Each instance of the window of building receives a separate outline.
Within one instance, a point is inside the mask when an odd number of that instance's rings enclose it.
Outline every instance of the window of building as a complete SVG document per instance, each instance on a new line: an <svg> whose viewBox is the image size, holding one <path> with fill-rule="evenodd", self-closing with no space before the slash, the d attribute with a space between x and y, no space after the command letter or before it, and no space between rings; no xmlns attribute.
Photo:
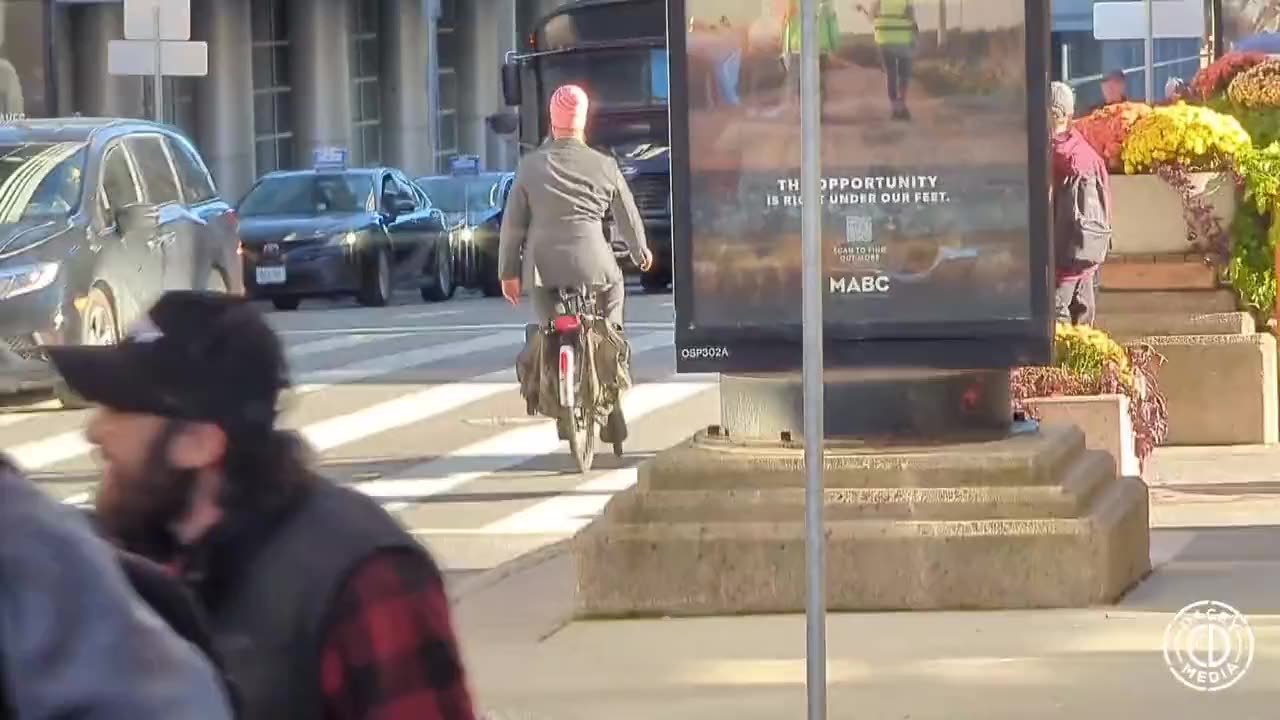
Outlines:
<svg viewBox="0 0 1280 720"><path fill-rule="evenodd" d="M450 158L459 152L458 110L460 104L459 97L457 67L462 60L459 56L457 37L457 9L454 0L441 0L441 14L437 28L437 48L438 64L437 77L438 99L436 165L438 173L447 169Z"/></svg>
<svg viewBox="0 0 1280 720"><path fill-rule="evenodd" d="M294 166L293 131L291 115L291 82L287 20L284 0L265 0L252 3L252 50L256 171L258 175Z"/></svg>
<svg viewBox="0 0 1280 720"><path fill-rule="evenodd" d="M351 5L353 16L353 48L351 65L352 77L352 110L354 145L351 159L356 165L375 166L382 163L382 138L379 42L379 0L352 0Z"/></svg>
<svg viewBox="0 0 1280 720"><path fill-rule="evenodd" d="M1144 42L1140 40L1099 40L1094 37L1092 3L1077 2L1054 2L1051 64L1053 77L1069 83L1075 88L1077 113L1083 114L1102 102L1101 80L1105 74L1117 70L1125 71L1128 98L1140 101L1145 99L1145 73ZM1171 79L1178 78L1189 81L1200 68L1209 48L1205 38L1159 38L1154 43L1154 101L1164 100L1166 83Z"/></svg>
<svg viewBox="0 0 1280 720"><path fill-rule="evenodd" d="M126 142L137 166L149 203L162 204L181 201L176 175L166 152L163 137L158 135L140 135L129 137Z"/></svg>
<svg viewBox="0 0 1280 720"><path fill-rule="evenodd" d="M195 91L194 78L184 77L167 77L162 80L162 87L164 111L164 122L174 125L189 134L195 134L195 114L194 97ZM154 82L149 78L143 78L143 111L146 118L155 118Z"/></svg>

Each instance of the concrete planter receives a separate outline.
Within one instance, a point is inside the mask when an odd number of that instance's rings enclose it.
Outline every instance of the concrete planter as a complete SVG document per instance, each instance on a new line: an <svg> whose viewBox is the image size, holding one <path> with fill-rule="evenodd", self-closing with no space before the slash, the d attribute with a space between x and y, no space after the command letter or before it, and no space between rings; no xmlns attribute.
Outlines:
<svg viewBox="0 0 1280 720"><path fill-rule="evenodd" d="M1111 175L1113 239L1112 253L1116 255L1156 255L1185 253L1193 249L1187 240L1188 230L1184 215L1184 203L1180 193L1156 175L1117 175ZM1196 197L1208 202L1225 230L1232 221L1239 201L1236 186L1230 173L1193 173L1188 176L1195 188Z"/></svg>
<svg viewBox="0 0 1280 720"><path fill-rule="evenodd" d="M1074 425L1084 434L1087 449L1107 452L1114 460L1117 476L1142 477L1141 464L1135 450L1135 438L1129 411L1129 398L1122 395L1032 398L1024 401L1024 408L1044 426Z"/></svg>

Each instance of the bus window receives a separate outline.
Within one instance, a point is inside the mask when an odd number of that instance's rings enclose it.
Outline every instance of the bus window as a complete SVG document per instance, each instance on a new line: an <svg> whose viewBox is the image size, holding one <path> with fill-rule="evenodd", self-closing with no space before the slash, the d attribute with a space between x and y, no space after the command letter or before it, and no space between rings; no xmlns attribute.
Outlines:
<svg viewBox="0 0 1280 720"><path fill-rule="evenodd" d="M669 79L667 53L664 49L652 49L651 54L650 70L651 76L651 93L654 100L665 102L669 100Z"/></svg>
<svg viewBox="0 0 1280 720"><path fill-rule="evenodd" d="M557 88L566 84L577 84L585 89L593 103L603 107L666 104L666 81L661 84L662 93L659 97L655 91L658 87L656 81L651 81L651 51L647 47L631 50L568 53L544 58L541 63L543 92L548 96ZM665 56L663 66L665 71Z"/></svg>

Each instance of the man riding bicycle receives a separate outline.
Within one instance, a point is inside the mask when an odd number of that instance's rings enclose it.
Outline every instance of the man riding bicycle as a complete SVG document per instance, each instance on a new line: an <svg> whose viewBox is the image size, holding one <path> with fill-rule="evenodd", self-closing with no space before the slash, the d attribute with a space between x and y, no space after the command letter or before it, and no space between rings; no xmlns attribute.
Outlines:
<svg viewBox="0 0 1280 720"><path fill-rule="evenodd" d="M604 232L604 219L610 211L634 261L644 272L654 261L646 241L642 218L616 160L586 145L585 131L589 102L584 89L572 84L556 89L550 100L551 139L521 159L505 211L500 232L498 267L504 298L518 306L522 288L522 257L532 262L534 288L529 288L536 323L545 324L557 314L560 301L558 288L596 286L597 311L617 328L623 327L624 277ZM616 407L601 433L603 442L621 443L628 434L620 406Z"/></svg>

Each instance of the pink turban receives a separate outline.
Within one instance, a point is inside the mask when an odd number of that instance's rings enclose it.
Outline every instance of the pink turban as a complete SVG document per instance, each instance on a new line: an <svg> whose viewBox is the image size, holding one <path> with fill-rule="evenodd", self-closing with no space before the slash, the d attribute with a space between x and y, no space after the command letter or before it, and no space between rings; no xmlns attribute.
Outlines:
<svg viewBox="0 0 1280 720"><path fill-rule="evenodd" d="M580 87L576 85L565 85L558 88L552 96L550 102L550 110L551 126L556 129L575 130L585 129L587 117L589 102L586 92Z"/></svg>

